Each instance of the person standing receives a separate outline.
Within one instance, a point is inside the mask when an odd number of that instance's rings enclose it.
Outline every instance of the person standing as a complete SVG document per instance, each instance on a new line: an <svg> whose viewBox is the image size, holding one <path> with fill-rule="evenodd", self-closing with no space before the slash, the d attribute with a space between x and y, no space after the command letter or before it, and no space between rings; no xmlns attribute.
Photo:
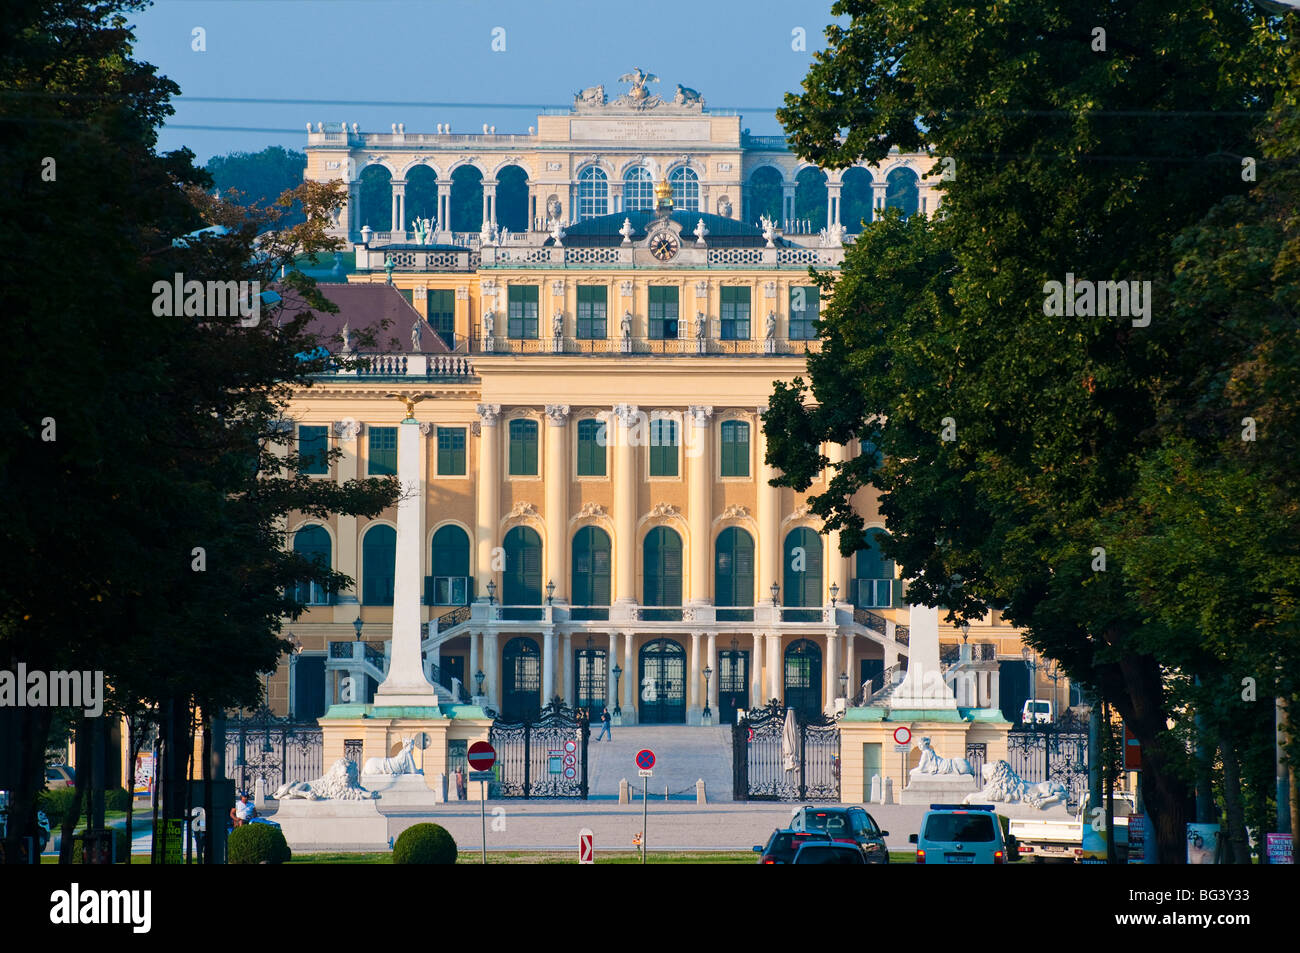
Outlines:
<svg viewBox="0 0 1300 953"><path fill-rule="evenodd" d="M601 731L595 740L599 741L603 738L607 738L612 741L612 735L611 731L612 719L607 708L602 713L601 718L602 726Z"/></svg>

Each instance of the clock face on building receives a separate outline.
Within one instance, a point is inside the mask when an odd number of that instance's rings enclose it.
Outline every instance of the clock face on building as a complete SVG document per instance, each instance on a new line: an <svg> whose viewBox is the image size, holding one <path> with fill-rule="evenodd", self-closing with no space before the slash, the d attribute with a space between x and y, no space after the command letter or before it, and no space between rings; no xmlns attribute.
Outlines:
<svg viewBox="0 0 1300 953"><path fill-rule="evenodd" d="M660 233L650 238L648 246L651 253L658 261L668 261L676 255L680 246L676 237L668 233Z"/></svg>

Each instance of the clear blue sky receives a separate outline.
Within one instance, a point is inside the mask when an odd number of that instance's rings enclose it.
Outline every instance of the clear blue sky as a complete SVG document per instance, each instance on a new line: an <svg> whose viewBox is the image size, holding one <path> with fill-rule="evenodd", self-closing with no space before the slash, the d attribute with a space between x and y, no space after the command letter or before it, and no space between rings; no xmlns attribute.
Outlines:
<svg viewBox="0 0 1300 953"><path fill-rule="evenodd" d="M258 150L274 143L302 150L307 121L356 121L363 130L389 132L392 122L405 122L407 132L433 132L438 122L450 122L456 132L478 132L486 121L502 132L526 132L542 106L567 107L578 89L603 83L610 99L626 90L617 77L637 66L660 77L653 91L671 97L677 83L700 91L709 108L743 110L743 125L756 134L781 133L773 112L787 91L798 90L814 51L824 47L831 0L661 0L655 3L608 0L160 0L134 18L137 58L153 64L184 91L160 138L160 151L189 146L203 163L213 154ZM287 104L205 102L191 96L293 100ZM192 50L194 27L205 29L205 52ZM493 51L494 28L504 28L505 51ZM792 49L796 27L806 34L806 52ZM362 100L399 105L348 105Z"/></svg>

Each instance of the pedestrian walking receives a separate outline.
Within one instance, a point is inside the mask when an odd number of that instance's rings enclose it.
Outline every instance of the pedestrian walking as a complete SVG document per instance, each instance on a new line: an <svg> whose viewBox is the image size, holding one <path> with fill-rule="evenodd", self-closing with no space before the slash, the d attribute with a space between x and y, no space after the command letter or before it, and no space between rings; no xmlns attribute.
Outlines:
<svg viewBox="0 0 1300 953"><path fill-rule="evenodd" d="M459 764L456 768L454 775L455 786L458 800L466 800L466 777L463 769Z"/></svg>
<svg viewBox="0 0 1300 953"><path fill-rule="evenodd" d="M602 726L601 731L596 740L598 741L603 738L607 738L612 741L612 735L611 730L612 720L608 708L602 712L601 718Z"/></svg>

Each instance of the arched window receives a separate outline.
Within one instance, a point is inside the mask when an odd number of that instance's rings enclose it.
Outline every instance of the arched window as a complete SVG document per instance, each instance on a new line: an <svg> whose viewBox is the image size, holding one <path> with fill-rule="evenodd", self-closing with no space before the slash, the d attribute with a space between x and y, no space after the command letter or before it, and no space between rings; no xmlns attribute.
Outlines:
<svg viewBox="0 0 1300 953"><path fill-rule="evenodd" d="M482 172L474 166L464 165L455 169L451 176L450 207L450 229L462 232L479 232L483 219L483 197Z"/></svg>
<svg viewBox="0 0 1300 953"><path fill-rule="evenodd" d="M428 218L431 223L437 218L437 175L434 169L425 165L418 165L406 171L405 206L405 220L402 224L402 229L410 229L413 220Z"/></svg>
<svg viewBox="0 0 1300 953"><path fill-rule="evenodd" d="M752 536L744 529L737 527L728 527L718 535L715 545L715 558L714 603L720 607L750 607L754 605L754 544Z"/></svg>
<svg viewBox="0 0 1300 953"><path fill-rule="evenodd" d="M785 539L783 605L790 607L819 607L823 605L822 586L822 539L814 530L801 526L788 533Z"/></svg>
<svg viewBox="0 0 1300 953"><path fill-rule="evenodd" d="M636 166L625 173L623 179L623 211L652 210L654 206L653 181L651 175L646 169L640 166Z"/></svg>
<svg viewBox="0 0 1300 953"><path fill-rule="evenodd" d="M331 568L332 549L328 533L323 526L314 525L304 527L294 534L293 551L302 558L316 563L323 569ZM295 601L309 605L327 605L331 603L330 595L321 583L313 580L303 580L296 585Z"/></svg>
<svg viewBox="0 0 1300 953"><path fill-rule="evenodd" d="M426 583L426 604L443 606L448 605L466 605L470 601L471 591L469 564L470 543L468 535L462 528L448 524L439 529L434 535L431 548L430 575Z"/></svg>
<svg viewBox="0 0 1300 953"><path fill-rule="evenodd" d="M594 165L583 168L578 177L578 219L583 220L593 217L608 214L608 180L604 171Z"/></svg>
<svg viewBox="0 0 1300 953"><path fill-rule="evenodd" d="M660 526L649 531L643 545L643 606L677 607L682 605L682 545L680 536L670 528Z"/></svg>
<svg viewBox="0 0 1300 953"><path fill-rule="evenodd" d="M381 524L371 527L365 534L362 547L363 605L392 605L394 596L396 533L391 526Z"/></svg>
<svg viewBox="0 0 1300 953"><path fill-rule="evenodd" d="M847 233L856 234L861 232L865 222L870 223L873 219L872 211L874 190L872 177L869 171L861 167L853 167L844 172L841 179L842 185L840 197L840 220Z"/></svg>
<svg viewBox="0 0 1300 953"><path fill-rule="evenodd" d="M862 608L887 608L894 604L895 574L894 562L883 555L880 543L888 535L883 529L873 528L866 531L868 545L855 554L856 586L855 605Z"/></svg>
<svg viewBox="0 0 1300 953"><path fill-rule="evenodd" d="M571 601L574 606L609 606L611 599L611 542L607 533L598 527L586 526L578 530L573 539L572 548L572 572Z"/></svg>
<svg viewBox="0 0 1300 953"><path fill-rule="evenodd" d="M542 600L542 550L540 536L528 526L516 526L505 535L504 546L506 563L503 575L502 604L508 606L531 606L540 605Z"/></svg>
<svg viewBox="0 0 1300 953"><path fill-rule="evenodd" d="M672 198L674 210L693 212L698 212L700 199L698 175L690 168L683 166L676 169L669 175L669 182L672 189Z"/></svg>
<svg viewBox="0 0 1300 953"><path fill-rule="evenodd" d="M919 187L917 175L908 168L897 168L890 172L886 179L887 185L885 208L899 208L904 218L916 214L919 208Z"/></svg>

